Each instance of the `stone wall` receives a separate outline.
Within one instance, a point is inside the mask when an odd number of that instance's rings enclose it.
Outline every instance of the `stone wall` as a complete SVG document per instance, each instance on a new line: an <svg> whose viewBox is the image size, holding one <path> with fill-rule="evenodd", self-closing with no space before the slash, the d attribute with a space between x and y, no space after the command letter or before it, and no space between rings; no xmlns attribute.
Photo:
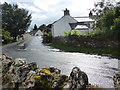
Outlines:
<svg viewBox="0 0 120 90"><path fill-rule="evenodd" d="M62 44L64 45L75 46L83 48L114 48L112 47L117 48L118 48L120 44L119 41L110 39L104 39L91 37L89 36L90 37L80 36L70 36L66 37L57 37L53 38L53 42L52 40L53 43Z"/></svg>
<svg viewBox="0 0 120 90"><path fill-rule="evenodd" d="M4 54L3 54L1 55L0 56L0 60L2 63L2 89L10 89L12 90L14 88L16 90L22 89L27 90L37 90L43 88L46 90L51 88L56 89L60 89L67 88L69 90L74 90L78 89L83 90L96 90L94 89L99 88L101 90L99 86L90 84L87 74L85 72L81 71L79 67L74 67L71 72L70 75L71 76L68 76L60 74L61 72L62 71L54 67L50 67L39 69L36 64L35 62L29 63L27 63L27 61L20 58L14 59ZM116 75L118 76L114 76L114 81L118 83L115 83L115 86L120 86L120 83L119 85L118 81L120 78L118 74Z"/></svg>

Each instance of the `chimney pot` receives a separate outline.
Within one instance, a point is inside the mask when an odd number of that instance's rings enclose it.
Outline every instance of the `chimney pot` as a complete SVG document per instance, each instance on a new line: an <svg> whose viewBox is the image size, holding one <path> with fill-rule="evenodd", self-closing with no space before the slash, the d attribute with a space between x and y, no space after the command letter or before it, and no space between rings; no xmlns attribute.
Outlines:
<svg viewBox="0 0 120 90"><path fill-rule="evenodd" d="M64 16L69 15L70 15L69 10L66 8L64 11Z"/></svg>

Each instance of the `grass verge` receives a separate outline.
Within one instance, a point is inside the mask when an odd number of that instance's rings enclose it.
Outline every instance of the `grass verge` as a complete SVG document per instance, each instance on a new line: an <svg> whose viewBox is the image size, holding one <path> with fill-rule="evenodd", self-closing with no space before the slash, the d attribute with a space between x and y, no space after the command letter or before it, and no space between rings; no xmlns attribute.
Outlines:
<svg viewBox="0 0 120 90"><path fill-rule="evenodd" d="M58 44L49 43L51 44L48 44L48 46L52 46L52 47L60 49L65 51L72 52L76 52L85 53L98 54L102 54L100 55L105 54L116 55L120 55L120 49L112 49L108 48L104 49L100 49L92 48L93 49L89 48L83 48L70 46L66 45Z"/></svg>
<svg viewBox="0 0 120 90"><path fill-rule="evenodd" d="M1 43L0 46L2 46L12 44L17 42L12 42L5 44Z"/></svg>

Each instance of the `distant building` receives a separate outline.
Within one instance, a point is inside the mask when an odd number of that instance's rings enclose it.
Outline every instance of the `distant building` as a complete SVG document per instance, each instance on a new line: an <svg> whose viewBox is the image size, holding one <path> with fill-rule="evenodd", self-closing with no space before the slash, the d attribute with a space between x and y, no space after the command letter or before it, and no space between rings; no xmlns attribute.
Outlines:
<svg viewBox="0 0 120 90"><path fill-rule="evenodd" d="M28 33L26 33L22 35L21 40L26 39L32 36Z"/></svg>
<svg viewBox="0 0 120 90"><path fill-rule="evenodd" d="M42 30L34 30L28 33L32 36L42 36L44 34L40 31Z"/></svg>
<svg viewBox="0 0 120 90"><path fill-rule="evenodd" d="M60 20L55 21L52 25L52 30L51 28L52 32L52 36L54 37L59 36L64 36L64 32L67 32L69 30L79 30L82 35L83 33L84 35L85 31L91 32L93 29L92 28L94 21L94 20L89 17L74 17L70 16L69 10L65 9L67 10L64 10L64 16L59 19Z"/></svg>

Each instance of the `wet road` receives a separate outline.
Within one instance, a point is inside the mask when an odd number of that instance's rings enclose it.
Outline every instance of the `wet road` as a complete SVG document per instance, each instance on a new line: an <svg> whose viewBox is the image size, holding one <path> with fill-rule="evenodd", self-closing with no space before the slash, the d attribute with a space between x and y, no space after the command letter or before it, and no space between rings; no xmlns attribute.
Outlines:
<svg viewBox="0 0 120 90"><path fill-rule="evenodd" d="M64 52L58 50L60 49L55 49L51 47L43 45L41 42L42 42L42 39L39 37L30 37L30 38L19 44L15 45L7 46L8 47L3 47L2 52L5 53L10 56L14 58L27 58L25 59L29 62L37 62L38 67L41 68L45 67L54 66L62 70L62 74L64 74L69 75L73 67L76 66L80 67L81 70L86 72L88 74L89 82L95 84L99 85L106 88L112 88L113 86L113 82L112 77L118 70L118 59L111 58L106 56L91 55L89 54L78 53ZM26 48L24 50L24 43Z"/></svg>

